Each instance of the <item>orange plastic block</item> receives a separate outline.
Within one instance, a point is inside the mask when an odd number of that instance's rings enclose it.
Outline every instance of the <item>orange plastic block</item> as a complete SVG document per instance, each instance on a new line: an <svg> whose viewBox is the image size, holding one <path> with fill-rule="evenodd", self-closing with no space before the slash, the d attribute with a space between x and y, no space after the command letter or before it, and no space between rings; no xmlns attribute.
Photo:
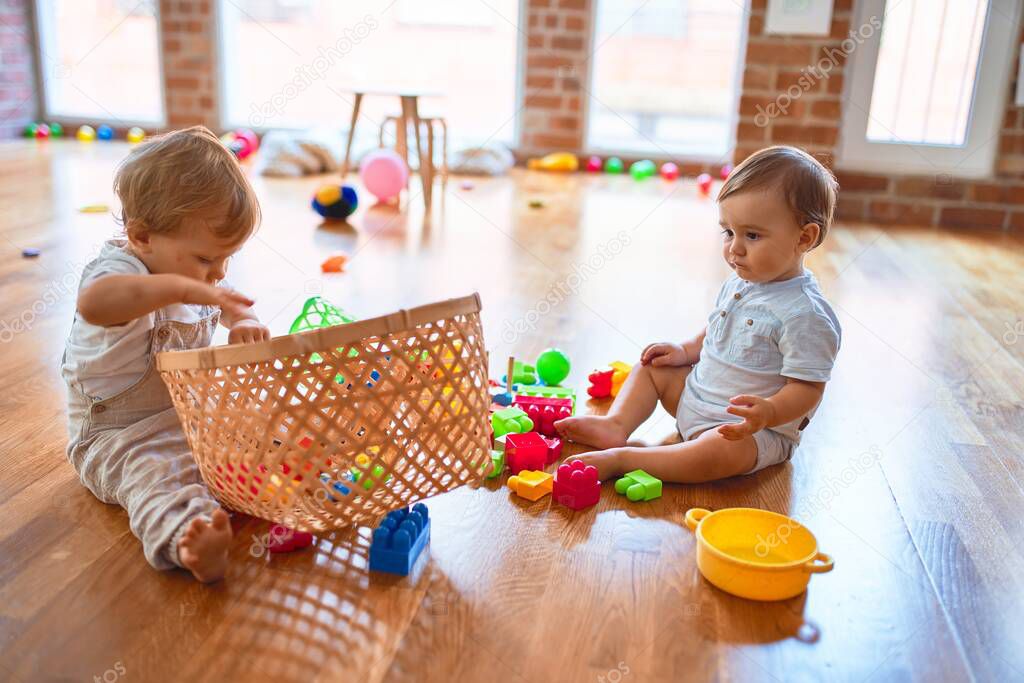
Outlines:
<svg viewBox="0 0 1024 683"><path fill-rule="evenodd" d="M536 501L552 492L553 486L553 475L542 471L524 470L518 474L510 477L507 482L509 487L519 496L532 501Z"/></svg>
<svg viewBox="0 0 1024 683"><path fill-rule="evenodd" d="M343 272L349 258L348 254L342 253L337 253L328 257L321 265L322 272L327 273L338 273Z"/></svg>

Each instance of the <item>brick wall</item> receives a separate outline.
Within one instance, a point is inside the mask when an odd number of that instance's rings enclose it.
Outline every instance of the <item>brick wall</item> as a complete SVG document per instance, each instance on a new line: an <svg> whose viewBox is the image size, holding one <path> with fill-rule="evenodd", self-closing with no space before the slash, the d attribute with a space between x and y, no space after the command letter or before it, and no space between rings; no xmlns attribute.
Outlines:
<svg viewBox="0 0 1024 683"><path fill-rule="evenodd" d="M29 0L0 0L0 140L21 135L25 125L37 117L37 98L35 86L34 58Z"/></svg>
<svg viewBox="0 0 1024 683"><path fill-rule="evenodd" d="M162 35L166 106L168 127L173 128L202 124L216 131L220 128L218 107L217 64L217 40L213 0L160 0L159 7Z"/></svg>
<svg viewBox="0 0 1024 683"><path fill-rule="evenodd" d="M850 30L854 0L835 0L831 34L827 39L764 35L763 28L767 0L752 0L747 51L734 156L736 162L768 144L792 144L808 150L829 166L833 166L843 107L841 97L844 76L842 43ZM1012 104L1016 78L1015 68L1006 91L1008 100L1001 133L1000 146L993 177L982 180L961 179L945 174L910 176L835 170L841 188L837 213L839 219L891 224L945 225L953 227L1024 228L1024 111ZM809 78L814 83L806 90L799 79L809 74L816 76L824 70L809 72L820 59L832 55L835 65L825 78ZM787 101L783 94L794 85L803 92L780 112L778 105Z"/></svg>

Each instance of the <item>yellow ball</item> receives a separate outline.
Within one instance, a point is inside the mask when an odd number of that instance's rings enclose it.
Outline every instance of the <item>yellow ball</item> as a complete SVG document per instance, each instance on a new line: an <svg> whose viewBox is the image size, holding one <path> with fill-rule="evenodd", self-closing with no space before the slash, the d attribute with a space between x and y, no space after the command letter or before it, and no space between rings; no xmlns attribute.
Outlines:
<svg viewBox="0 0 1024 683"><path fill-rule="evenodd" d="M93 142L96 138L96 132L94 128L88 125L82 125L77 131L76 136L79 141L86 142Z"/></svg>
<svg viewBox="0 0 1024 683"><path fill-rule="evenodd" d="M139 127L131 127L127 133L126 138L128 142L133 144L141 142L145 137L145 131Z"/></svg>

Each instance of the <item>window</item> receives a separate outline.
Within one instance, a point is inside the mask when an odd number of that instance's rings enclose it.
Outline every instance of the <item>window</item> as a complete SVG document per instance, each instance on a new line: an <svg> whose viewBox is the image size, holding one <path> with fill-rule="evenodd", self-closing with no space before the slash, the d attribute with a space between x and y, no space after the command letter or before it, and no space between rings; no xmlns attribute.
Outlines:
<svg viewBox="0 0 1024 683"><path fill-rule="evenodd" d="M121 126L135 123L160 125L165 121L156 10L153 2L134 0L36 0L37 18L46 115L50 118L107 122Z"/></svg>
<svg viewBox="0 0 1024 683"><path fill-rule="evenodd" d="M1006 84L1009 78L1020 0L907 0L887 4L882 0L864 0L850 42L842 49L849 54L850 74L838 163L846 169L877 170L881 164L894 172L940 174L975 177L991 174L996 151Z"/></svg>
<svg viewBox="0 0 1024 683"><path fill-rule="evenodd" d="M247 125L256 128L305 128L321 125L340 130L348 127L354 88L375 92L420 91L437 95L421 99L421 115L439 114L447 118L452 148L489 141L514 142L520 0L489 0L485 3L456 0L367 0L363 2L337 2L330 0L223 0L219 3L224 91L222 109L227 126ZM398 97L364 97L357 129L357 146L375 146L380 122L389 114L398 114Z"/></svg>
<svg viewBox="0 0 1024 683"><path fill-rule="evenodd" d="M735 124L742 39L744 32L744 2L708 0L597 0L589 98L587 145L590 150L667 156L680 155L696 158L721 158L731 149Z"/></svg>

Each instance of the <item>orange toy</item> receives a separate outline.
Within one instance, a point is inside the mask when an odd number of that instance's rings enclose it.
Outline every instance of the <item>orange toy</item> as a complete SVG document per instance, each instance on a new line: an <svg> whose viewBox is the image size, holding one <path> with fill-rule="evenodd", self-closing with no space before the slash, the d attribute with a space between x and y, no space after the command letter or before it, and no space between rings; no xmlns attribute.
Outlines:
<svg viewBox="0 0 1024 683"><path fill-rule="evenodd" d="M321 265L322 272L327 273L337 273L344 272L344 268L349 258L347 254L339 252L328 257Z"/></svg>

